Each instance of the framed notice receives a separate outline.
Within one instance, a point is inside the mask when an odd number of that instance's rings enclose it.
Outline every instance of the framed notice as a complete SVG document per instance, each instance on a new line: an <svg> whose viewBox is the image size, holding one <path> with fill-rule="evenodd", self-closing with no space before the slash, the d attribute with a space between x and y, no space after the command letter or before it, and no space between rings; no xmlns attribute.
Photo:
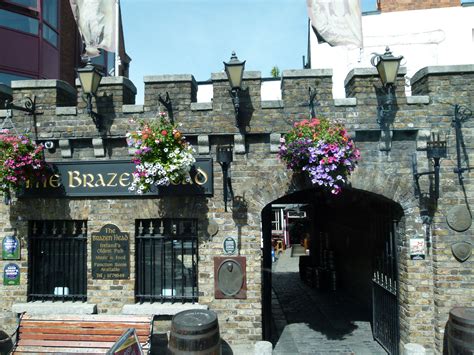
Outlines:
<svg viewBox="0 0 474 355"><path fill-rule="evenodd" d="M411 260L424 260L425 258L425 239L423 238L411 238L410 241L410 256Z"/></svg>
<svg viewBox="0 0 474 355"><path fill-rule="evenodd" d="M12 263L10 263L4 266L3 275L3 283L5 286L18 285L20 284L20 269L19 265Z"/></svg>
<svg viewBox="0 0 474 355"><path fill-rule="evenodd" d="M112 224L107 224L101 228L99 232L91 234L91 243L92 279L106 279L110 280L119 279L129 279L130 273L130 238L129 233L121 232L119 228Z"/></svg>
<svg viewBox="0 0 474 355"><path fill-rule="evenodd" d="M20 242L18 238L16 236L12 235L13 236L5 236L2 241L2 259L5 260L20 260Z"/></svg>

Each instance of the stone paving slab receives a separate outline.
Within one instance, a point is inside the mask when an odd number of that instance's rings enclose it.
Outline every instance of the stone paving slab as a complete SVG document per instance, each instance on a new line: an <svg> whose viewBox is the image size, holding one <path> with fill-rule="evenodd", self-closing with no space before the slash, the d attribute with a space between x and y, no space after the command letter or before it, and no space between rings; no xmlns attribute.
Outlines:
<svg viewBox="0 0 474 355"><path fill-rule="evenodd" d="M321 292L310 287L300 280L298 269L299 257L291 257L291 249L282 252L273 267L272 285L274 294L272 298L272 308L274 315L273 326L278 336L273 354L278 355L300 355L307 354L315 355L322 354L387 355L386 351L373 339L370 322L367 318L367 312L357 307L356 303L343 293L333 292Z"/></svg>

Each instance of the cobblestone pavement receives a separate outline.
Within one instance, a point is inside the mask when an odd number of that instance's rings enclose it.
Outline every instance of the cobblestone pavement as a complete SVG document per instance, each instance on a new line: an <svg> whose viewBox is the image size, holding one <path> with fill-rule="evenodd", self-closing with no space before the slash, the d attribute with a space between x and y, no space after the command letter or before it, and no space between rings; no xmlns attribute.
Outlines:
<svg viewBox="0 0 474 355"><path fill-rule="evenodd" d="M276 343L273 354L280 355L309 354L313 355L334 354L377 355L386 354L385 350L373 339L371 328L367 313L362 310L343 293L331 292L322 292L311 288L302 282L299 277L298 268L299 259L297 256L291 257L291 250L285 250L273 267L272 287L273 291L272 304L274 343Z"/></svg>

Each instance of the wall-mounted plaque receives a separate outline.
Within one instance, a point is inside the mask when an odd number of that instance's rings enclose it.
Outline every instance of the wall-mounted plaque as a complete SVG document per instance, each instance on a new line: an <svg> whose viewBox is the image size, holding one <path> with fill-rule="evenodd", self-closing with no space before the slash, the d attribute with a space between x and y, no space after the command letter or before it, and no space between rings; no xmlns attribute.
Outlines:
<svg viewBox="0 0 474 355"><path fill-rule="evenodd" d="M452 252L456 259L460 262L464 262L469 259L472 254L472 246L473 245L468 242L459 242L452 244L451 247Z"/></svg>
<svg viewBox="0 0 474 355"><path fill-rule="evenodd" d="M13 263L10 263L6 265L5 264L3 272L4 270L3 284L8 286L13 285L19 285L20 283L20 268L18 265Z"/></svg>
<svg viewBox="0 0 474 355"><path fill-rule="evenodd" d="M100 232L91 234L91 243L92 275L93 279L106 279L110 280L117 279L129 279L130 273L130 240L129 233L121 232L119 228L112 224L107 224L101 228Z"/></svg>
<svg viewBox="0 0 474 355"><path fill-rule="evenodd" d="M463 232L470 228L472 224L472 216L467 206L465 205L459 205L451 208L446 215L446 219L448 224L450 228L458 232Z"/></svg>
<svg viewBox="0 0 474 355"><path fill-rule="evenodd" d="M425 242L424 238L411 238L410 241L410 256L411 260L424 260L425 258Z"/></svg>
<svg viewBox="0 0 474 355"><path fill-rule="evenodd" d="M218 299L232 298L241 299L246 299L246 293L247 289L246 282L246 258L241 256L236 256L232 257L214 257L214 264L215 298Z"/></svg>
<svg viewBox="0 0 474 355"><path fill-rule="evenodd" d="M237 242L235 238L231 237L226 237L223 242L223 251L225 255L232 255L236 254L237 250Z"/></svg>
<svg viewBox="0 0 474 355"><path fill-rule="evenodd" d="M3 238L2 243L2 259L7 260L19 260L20 258L20 243L19 239L15 236L7 236Z"/></svg>

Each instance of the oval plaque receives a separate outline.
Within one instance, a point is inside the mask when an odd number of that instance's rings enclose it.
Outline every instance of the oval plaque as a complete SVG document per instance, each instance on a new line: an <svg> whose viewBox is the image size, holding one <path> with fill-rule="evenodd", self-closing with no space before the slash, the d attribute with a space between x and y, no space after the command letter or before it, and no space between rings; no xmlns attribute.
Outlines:
<svg viewBox="0 0 474 355"><path fill-rule="evenodd" d="M226 259L220 266L218 272L218 286L222 293L227 296L233 296L237 294L241 289L243 285L244 277L243 271L239 263L232 259Z"/></svg>
<svg viewBox="0 0 474 355"><path fill-rule="evenodd" d="M459 205L451 208L448 212L446 218L449 227L455 231L459 232L463 232L470 228L472 221L472 216L467 206L463 205Z"/></svg>

